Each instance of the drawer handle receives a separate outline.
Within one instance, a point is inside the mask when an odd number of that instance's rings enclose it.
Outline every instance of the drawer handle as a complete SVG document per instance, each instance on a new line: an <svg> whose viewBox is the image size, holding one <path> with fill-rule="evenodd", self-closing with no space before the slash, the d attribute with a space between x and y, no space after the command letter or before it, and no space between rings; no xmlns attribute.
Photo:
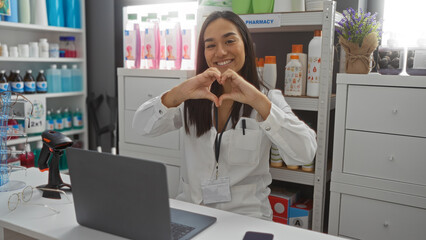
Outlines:
<svg viewBox="0 0 426 240"><path fill-rule="evenodd" d="M393 161L394 160L394 156L390 155L392 156L389 156L388 160L389 158L389 161Z"/></svg>
<svg viewBox="0 0 426 240"><path fill-rule="evenodd" d="M398 110L399 109L394 109L392 110L393 114L397 114Z"/></svg>
<svg viewBox="0 0 426 240"><path fill-rule="evenodd" d="M383 225L385 228L389 227L389 222L387 221L385 221Z"/></svg>

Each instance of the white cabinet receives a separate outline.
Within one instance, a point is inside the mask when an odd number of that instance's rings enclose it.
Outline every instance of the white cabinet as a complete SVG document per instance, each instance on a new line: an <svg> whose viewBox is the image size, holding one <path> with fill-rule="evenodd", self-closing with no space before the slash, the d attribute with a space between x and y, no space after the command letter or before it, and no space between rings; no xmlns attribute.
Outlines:
<svg viewBox="0 0 426 240"><path fill-rule="evenodd" d="M424 107L426 100L426 77L414 76L387 76L376 74L361 75L339 74L337 81L337 92L335 137L331 186L329 233L359 239L401 239L407 237L411 239L424 239L426 232L424 221L426 217L426 176L423 172L426 168L426 137L425 133L426 111Z"/></svg>
<svg viewBox="0 0 426 240"><path fill-rule="evenodd" d="M81 29L62 27L43 26L32 24L28 24L0 21L0 43L7 44L8 48L22 44L27 44L30 42L39 42L39 38L46 38L49 43L59 43L59 36L74 36L77 54L77 58L33 58L11 57L0 57L0 70L6 70L8 74L12 70L20 70L22 78L27 70L31 69L35 79L40 70L45 70L49 68L51 64L57 64L59 69L65 63L69 70L73 64L77 64L78 68L82 70L83 86L83 90L78 92L65 92L57 93L35 94L38 96L46 98L46 110L69 107L72 112L78 107L83 115L83 129L78 129L62 132L66 135L70 136L78 134L80 140L83 140L85 149L88 145L87 120L86 100L87 70L87 64L85 24L85 1L81 0L80 6L81 12ZM7 145L14 145L27 142L26 138L21 138L7 141ZM42 140L40 136L33 136L28 138L28 142L34 142Z"/></svg>
<svg viewBox="0 0 426 240"><path fill-rule="evenodd" d="M138 107L144 102L169 90L183 81L195 75L195 71L163 70L154 70L128 69L118 68L119 124L119 140L118 142L120 155L122 155L154 161L158 161L166 164L168 181L169 197L176 197L178 190L180 179L180 169L183 157L182 138L183 134L185 134L183 129L170 132L157 137L147 137L136 134L132 127L132 123L133 117Z"/></svg>

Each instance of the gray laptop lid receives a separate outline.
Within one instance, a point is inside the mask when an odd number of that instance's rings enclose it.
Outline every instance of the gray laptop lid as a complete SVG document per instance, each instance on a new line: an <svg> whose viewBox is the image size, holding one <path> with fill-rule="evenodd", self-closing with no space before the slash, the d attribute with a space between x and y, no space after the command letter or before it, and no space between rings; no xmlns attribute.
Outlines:
<svg viewBox="0 0 426 240"><path fill-rule="evenodd" d="M109 154L72 148L66 149L77 222L81 225L128 238L135 239L171 239L170 220L172 214L172 221L176 220L181 224L194 224L194 229L182 239L189 239L216 221L216 218L179 210L174 210L170 213L167 185L166 169L164 164L156 162Z"/></svg>

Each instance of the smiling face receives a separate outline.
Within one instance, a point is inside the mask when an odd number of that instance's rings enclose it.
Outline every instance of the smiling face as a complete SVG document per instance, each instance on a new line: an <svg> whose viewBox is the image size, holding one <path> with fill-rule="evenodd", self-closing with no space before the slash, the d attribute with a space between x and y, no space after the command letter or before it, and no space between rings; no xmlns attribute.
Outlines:
<svg viewBox="0 0 426 240"><path fill-rule="evenodd" d="M231 22L222 18L218 18L209 24L206 29L204 35L204 46L205 44L204 52L206 61L209 67L216 67L222 73L228 69L232 69L236 72L240 72L245 62L245 52L243 40L236 26Z"/></svg>

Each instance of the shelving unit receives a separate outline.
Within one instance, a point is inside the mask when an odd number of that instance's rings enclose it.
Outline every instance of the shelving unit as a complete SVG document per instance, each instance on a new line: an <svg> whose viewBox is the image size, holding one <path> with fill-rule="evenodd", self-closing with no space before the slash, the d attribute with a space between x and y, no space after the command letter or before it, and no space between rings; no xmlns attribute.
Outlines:
<svg viewBox="0 0 426 240"><path fill-rule="evenodd" d="M312 229L316 231L323 231L325 201L326 193L326 184L330 180L331 170L328 164L329 125L330 119L330 110L335 109L336 101L336 97L332 92L333 62L334 38L334 28L336 24L343 16L336 12L336 2L324 2L324 10L312 12L279 13L267 14L252 14L240 16L246 23L252 33L291 32L306 32L318 29L322 29L322 43L320 85L320 93L318 98L304 96L300 97L291 97L285 96L285 98L293 110L313 111L317 112L317 140L318 146L315 163L315 172L306 172L299 170L290 170L286 168L271 168L270 171L273 179L283 181L313 186L314 190L313 199L314 200ZM257 20L267 20L270 19L271 27L266 24L251 24L250 21Z"/></svg>
<svg viewBox="0 0 426 240"><path fill-rule="evenodd" d="M46 107L45 111L49 109L56 109L62 107L69 107L72 112L78 107L83 114L83 129L76 129L62 132L69 136L77 134L84 143L84 148L87 149L88 143L88 137L86 100L87 92L86 88L87 84L87 62L85 24L85 1L81 0L80 6L81 10L81 29L63 27L41 26L41 25L17 23L0 21L0 44L7 44L8 48L22 44L27 44L30 42L39 42L39 38L47 38L49 43L59 43L59 36L74 36L78 58L42 58L0 57L0 70L6 70L7 72L18 69L21 70L21 76L27 69L31 69L35 78L41 69L45 70L49 68L51 64L59 64L58 68L63 64L67 64L70 69L72 64L77 64L82 71L83 83L83 91L79 92L72 92L54 93L23 95L27 97L36 96L41 97L46 99ZM33 137L14 139L7 142L8 146L27 142L33 142L41 140L41 136L31 136Z"/></svg>

